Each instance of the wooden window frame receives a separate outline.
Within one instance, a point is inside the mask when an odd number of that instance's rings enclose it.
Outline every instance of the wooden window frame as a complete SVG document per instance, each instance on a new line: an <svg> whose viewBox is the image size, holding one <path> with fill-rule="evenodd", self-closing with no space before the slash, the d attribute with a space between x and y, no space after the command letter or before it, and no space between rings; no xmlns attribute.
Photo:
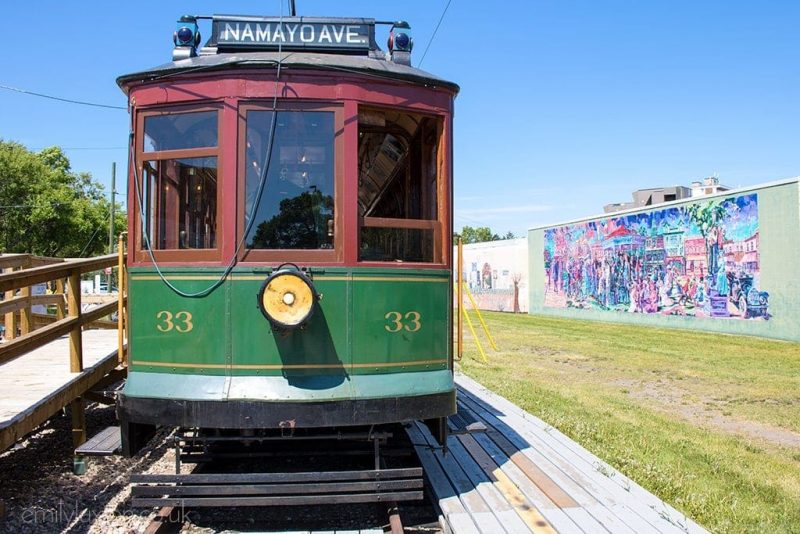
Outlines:
<svg viewBox="0 0 800 534"><path fill-rule="evenodd" d="M296 101L278 100L276 112L289 111L334 112L333 150L334 160L334 232L332 249L248 249L245 242L239 251L238 262L245 264L266 263L270 264L290 262L295 263L343 263L346 237L344 231L344 171L345 161L344 142L345 132L344 107L341 101ZM273 101L269 99L240 101L238 110L237 175L237 205L236 218L238 228L236 234L237 245L245 237L246 169L246 155L247 111L273 111ZM267 194L266 187L263 194Z"/></svg>
<svg viewBox="0 0 800 534"><path fill-rule="evenodd" d="M138 196L133 201L136 207L134 211L136 239L135 260L141 263L148 263L152 261L144 243L142 213L147 205L144 165L145 161L161 161L179 159L213 157L217 158L216 225L216 247L207 249L152 249L153 256L157 262L217 262L221 260L225 237L222 195L226 185L222 170L224 168L223 107L222 103L206 103L197 105L177 105L137 110L135 159L139 191L145 206L141 206ZM144 126L146 117L173 115L203 111L217 111L217 146L210 147L156 151L144 151L145 135Z"/></svg>
<svg viewBox="0 0 800 534"><path fill-rule="evenodd" d="M378 228L432 230L433 234L433 257L431 262L421 262L417 261L401 262L387 260L357 259L359 265L399 266L399 265L430 268L444 265L448 254L444 249L445 237L443 233L449 222L444 219L449 216L447 209L449 202L449 197L447 169L447 140L445 134L446 115L427 112L423 112L413 108L390 107L361 102L358 107L359 114L364 110L388 111L405 113L434 119L436 123L437 148L436 161L436 219L413 219L358 216L357 248L360 252L362 228ZM357 149L353 157L357 157Z"/></svg>

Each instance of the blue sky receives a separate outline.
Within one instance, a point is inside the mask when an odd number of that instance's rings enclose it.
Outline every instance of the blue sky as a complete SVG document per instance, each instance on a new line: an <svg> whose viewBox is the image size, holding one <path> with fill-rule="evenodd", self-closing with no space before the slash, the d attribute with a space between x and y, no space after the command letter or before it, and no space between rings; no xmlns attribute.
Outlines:
<svg viewBox="0 0 800 534"><path fill-rule="evenodd" d="M456 102L455 137L456 225L489 226L496 232L523 235L529 227L600 213L605 203L630 200L631 190L664 185L684 185L714 173L728 186L744 186L800 175L800 63L800 2L577 0L483 2L453 0L421 68L461 84L462 91ZM114 81L117 76L170 61L175 20L182 14L231 13L277 15L289 2L272 0L254 2L164 1L135 2L14 2L3 6L4 53L0 55L0 84L61 97L124 106L126 100ZM117 162L119 178L125 175L127 112L72 105L0 90L0 137L37 149L55 144L66 147L75 171L87 171L108 185L112 160ZM299 15L359 16L411 22L415 43L413 63L417 65L448 0L389 2L296 0Z"/></svg>

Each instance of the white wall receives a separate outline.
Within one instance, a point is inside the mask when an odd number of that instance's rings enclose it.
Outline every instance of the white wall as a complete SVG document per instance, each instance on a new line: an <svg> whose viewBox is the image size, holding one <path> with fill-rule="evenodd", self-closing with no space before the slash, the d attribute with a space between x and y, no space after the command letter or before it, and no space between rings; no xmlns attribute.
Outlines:
<svg viewBox="0 0 800 534"><path fill-rule="evenodd" d="M528 261L527 238L513 239L463 245L463 279L475 298L480 309L514 312L514 279L518 279L518 300L520 312L528 312ZM454 258L457 258L457 250L454 250ZM465 295L465 304L469 300Z"/></svg>

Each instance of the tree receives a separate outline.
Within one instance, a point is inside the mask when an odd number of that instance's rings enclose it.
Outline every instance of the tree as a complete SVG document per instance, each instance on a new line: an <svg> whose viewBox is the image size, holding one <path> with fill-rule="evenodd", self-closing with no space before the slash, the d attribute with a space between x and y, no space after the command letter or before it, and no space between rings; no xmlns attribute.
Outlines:
<svg viewBox="0 0 800 534"><path fill-rule="evenodd" d="M280 200L280 212L268 220L261 222L256 228L255 234L249 247L259 249L317 249L330 244L331 240L328 235L329 221L333 212L333 198L314 188L291 198Z"/></svg>
<svg viewBox="0 0 800 534"><path fill-rule="evenodd" d="M466 244L511 239L516 237L513 232L509 231L501 237L497 234L493 233L489 227L478 227L474 228L469 226L464 226L461 231L461 233L454 233L453 237L455 241L460 237L465 245Z"/></svg>
<svg viewBox="0 0 800 534"><path fill-rule="evenodd" d="M35 154L18 143L0 141L0 252L32 253L37 255L71 257L96 255L105 251L109 219L109 201L105 198L102 185L92 180L90 174L72 172L69 160L59 147L49 147ZM116 227L121 229L126 226L126 217L119 209L115 222Z"/></svg>
<svg viewBox="0 0 800 534"><path fill-rule="evenodd" d="M464 226L462 229L461 234L455 234L454 236L456 239L460 236L464 244L492 241L500 239L498 235L493 233L489 227L479 227L475 228L468 226Z"/></svg>

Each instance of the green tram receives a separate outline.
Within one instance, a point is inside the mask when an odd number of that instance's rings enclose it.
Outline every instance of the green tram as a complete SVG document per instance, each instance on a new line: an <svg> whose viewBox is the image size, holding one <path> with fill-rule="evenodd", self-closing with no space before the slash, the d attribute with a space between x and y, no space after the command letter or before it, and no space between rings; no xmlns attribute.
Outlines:
<svg viewBox="0 0 800 534"><path fill-rule="evenodd" d="M351 427L425 419L441 439L447 417L456 410L452 354L452 113L458 86L409 65L412 43L406 23L392 23L388 53L376 46L374 19L211 16L212 36L201 48L197 17L184 17L177 24L173 62L117 78L129 100L131 123L128 199L129 375L117 404L125 454L136 454L156 425L248 434Z"/></svg>

